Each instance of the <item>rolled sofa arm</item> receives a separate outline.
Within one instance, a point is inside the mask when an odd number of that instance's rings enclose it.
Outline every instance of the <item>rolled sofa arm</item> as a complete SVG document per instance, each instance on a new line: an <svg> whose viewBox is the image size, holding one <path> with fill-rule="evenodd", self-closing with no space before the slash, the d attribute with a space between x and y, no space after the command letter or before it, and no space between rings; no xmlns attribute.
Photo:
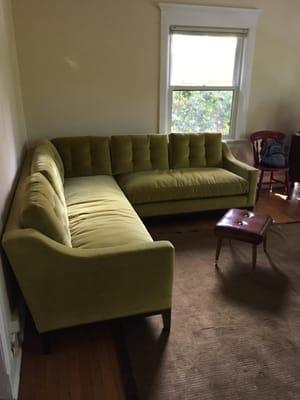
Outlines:
<svg viewBox="0 0 300 400"><path fill-rule="evenodd" d="M60 244L32 229L16 229L6 232L3 238L3 245L39 332L44 332L65 327L166 309L171 308L174 255L174 248L170 242L162 241L91 250L70 248Z"/></svg>
<svg viewBox="0 0 300 400"><path fill-rule="evenodd" d="M255 203L256 194L258 177L258 170L252 166L249 165L236 159L232 153L229 147L226 143L222 142L223 164L224 168L243 178L248 181L249 187L248 197L247 202L247 207L252 207Z"/></svg>

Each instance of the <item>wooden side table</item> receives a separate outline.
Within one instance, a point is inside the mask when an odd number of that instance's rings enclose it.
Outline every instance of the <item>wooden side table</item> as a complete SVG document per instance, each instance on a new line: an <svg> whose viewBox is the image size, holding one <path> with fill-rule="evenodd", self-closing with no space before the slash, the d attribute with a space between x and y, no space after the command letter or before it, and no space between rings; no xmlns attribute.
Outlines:
<svg viewBox="0 0 300 400"><path fill-rule="evenodd" d="M215 234L218 238L216 251L215 266L218 269L218 262L222 245L222 242L224 238L248 242L252 244L252 264L254 270L256 268L257 250L258 245L263 242L265 252L266 252L267 234L268 229L273 222L272 218L270 216L260 215L246 210L238 209L230 209L215 226Z"/></svg>

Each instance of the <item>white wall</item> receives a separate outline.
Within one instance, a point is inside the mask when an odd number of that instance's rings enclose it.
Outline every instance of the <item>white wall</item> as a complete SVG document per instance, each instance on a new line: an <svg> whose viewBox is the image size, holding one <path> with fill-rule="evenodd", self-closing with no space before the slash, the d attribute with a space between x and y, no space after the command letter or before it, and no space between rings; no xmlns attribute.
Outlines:
<svg viewBox="0 0 300 400"><path fill-rule="evenodd" d="M25 127L21 100L20 87L18 81L18 70L16 57L14 33L12 20L10 0L0 0L0 189L0 232L1 234L5 221L7 212L8 202L12 194L12 187L14 183L26 141ZM20 353L14 357L10 349L10 344L11 322L13 316L7 290L5 275L6 264L1 256L0 261L0 399L6 399L11 389L16 390L18 379L18 370L20 359Z"/></svg>
<svg viewBox="0 0 300 400"><path fill-rule="evenodd" d="M25 112L29 139L34 140L43 137L71 135L158 132L160 46L160 11L158 5L159 0L25 0L13 0L13 6ZM259 19L257 30L247 131L268 128L281 129L290 133L300 127L299 105L300 101L300 61L299 54L300 32L299 24L300 2L292 0L178 0L179 3L261 8L263 12Z"/></svg>

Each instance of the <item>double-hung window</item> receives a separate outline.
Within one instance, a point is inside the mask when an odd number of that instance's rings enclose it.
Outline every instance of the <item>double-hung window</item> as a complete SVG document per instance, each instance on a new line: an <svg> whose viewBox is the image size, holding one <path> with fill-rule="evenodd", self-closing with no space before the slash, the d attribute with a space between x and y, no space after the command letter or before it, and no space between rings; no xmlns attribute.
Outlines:
<svg viewBox="0 0 300 400"><path fill-rule="evenodd" d="M241 76L241 63L243 51L244 38L248 32L241 30L233 30L201 29L172 26L171 31L171 43L170 76L169 94L170 98L169 105L169 115L170 131L186 133L191 132L222 132L224 138L232 137L234 132Z"/></svg>
<svg viewBox="0 0 300 400"><path fill-rule="evenodd" d="M160 105L160 132L186 133L201 132L221 132L224 139L233 139L240 138L245 134L247 109L250 90L251 68L254 44L254 36L258 10L235 9L220 7L210 7L169 4L160 4L162 12L161 47L161 82Z"/></svg>

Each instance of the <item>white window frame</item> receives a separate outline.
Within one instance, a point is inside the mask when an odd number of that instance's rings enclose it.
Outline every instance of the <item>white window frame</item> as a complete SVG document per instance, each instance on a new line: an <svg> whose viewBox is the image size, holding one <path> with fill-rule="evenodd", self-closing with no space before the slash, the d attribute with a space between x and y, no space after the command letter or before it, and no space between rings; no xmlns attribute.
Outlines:
<svg viewBox="0 0 300 400"><path fill-rule="evenodd" d="M233 101L235 116L231 132L231 139L240 139L246 136L247 113L250 93L251 75L253 60L256 29L258 18L262 11L258 9L252 9L190 5L167 3L160 3L161 15L161 58L160 81L160 105L159 128L160 133L169 133L170 129L172 100L172 91L170 85L170 60L171 38L170 30L172 26L176 26L223 29L242 29L247 30L247 35L243 40L243 53L241 61L240 72L239 92Z"/></svg>

